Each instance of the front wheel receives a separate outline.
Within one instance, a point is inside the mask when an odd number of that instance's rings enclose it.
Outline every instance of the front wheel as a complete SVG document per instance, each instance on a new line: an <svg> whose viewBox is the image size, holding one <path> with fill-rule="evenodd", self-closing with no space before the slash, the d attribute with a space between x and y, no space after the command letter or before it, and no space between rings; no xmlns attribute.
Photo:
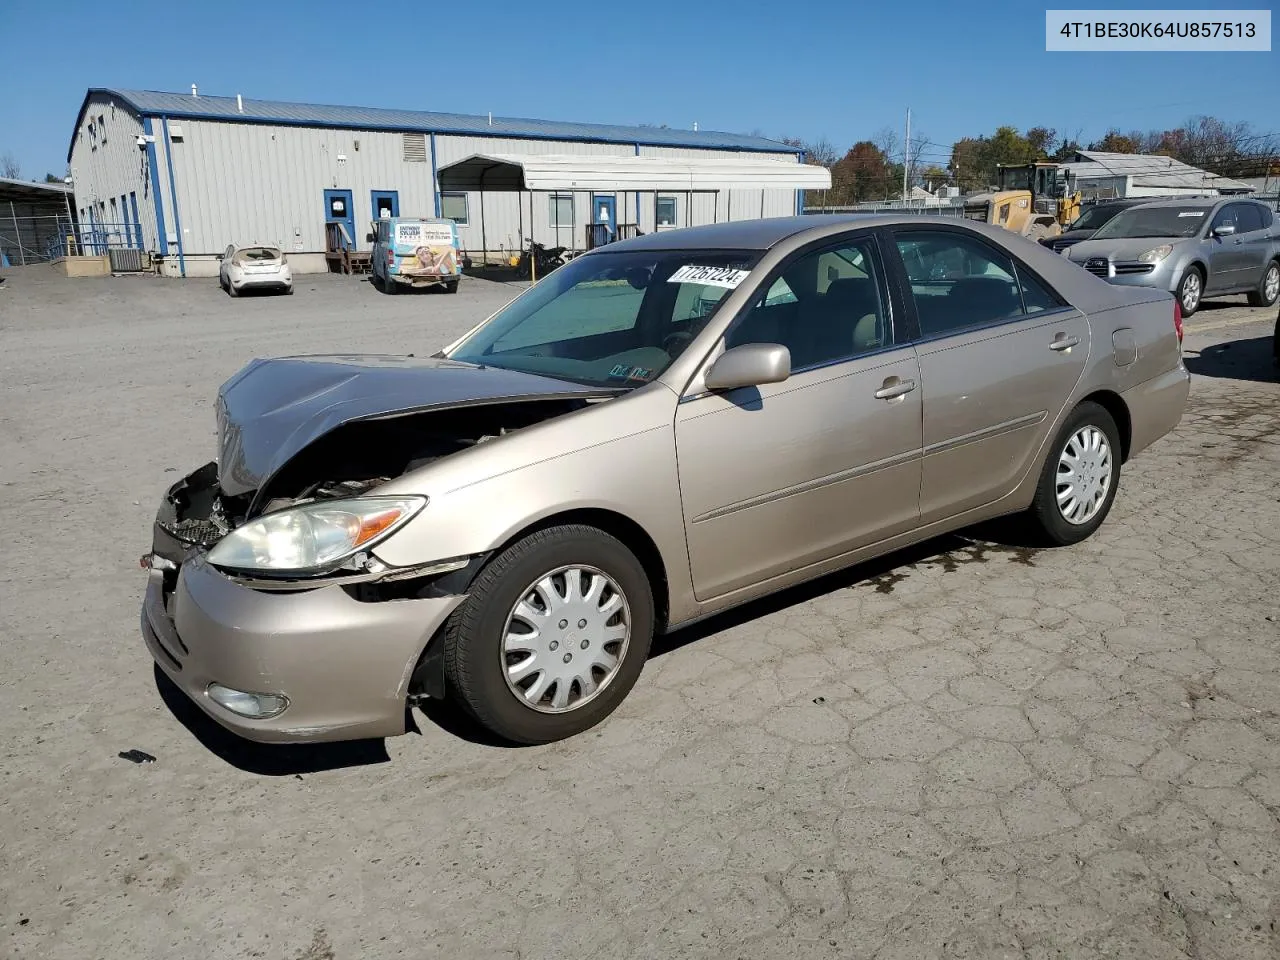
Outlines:
<svg viewBox="0 0 1280 960"><path fill-rule="evenodd" d="M1119 482L1121 449L1118 430L1111 414L1099 404L1088 401L1079 405L1065 421L1054 439L1043 467L1033 502L1023 519L1035 539L1058 547L1078 543L1093 534L1104 521L1113 503Z"/></svg>
<svg viewBox="0 0 1280 960"><path fill-rule="evenodd" d="M1276 303L1280 296L1280 262L1274 261L1269 263L1257 290L1249 293L1248 300L1250 306L1261 307L1269 307Z"/></svg>
<svg viewBox="0 0 1280 960"><path fill-rule="evenodd" d="M1204 279L1197 267L1189 267L1184 274L1178 285L1176 294L1180 303L1183 318L1191 316L1199 307L1202 299L1204 287Z"/></svg>
<svg viewBox="0 0 1280 960"><path fill-rule="evenodd" d="M643 566L623 543L594 527L568 525L535 532L502 552L480 572L466 600L452 616L442 640L446 681L450 695L488 731L509 742L529 744L550 742L579 734L603 720L616 709L638 679L648 654L654 626L654 606L651 586Z"/></svg>

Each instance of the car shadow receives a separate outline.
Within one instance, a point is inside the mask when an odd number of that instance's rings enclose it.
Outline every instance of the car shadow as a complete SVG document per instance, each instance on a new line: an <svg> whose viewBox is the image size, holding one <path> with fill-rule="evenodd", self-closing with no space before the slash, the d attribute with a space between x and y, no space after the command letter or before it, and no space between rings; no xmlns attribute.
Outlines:
<svg viewBox="0 0 1280 960"><path fill-rule="evenodd" d="M924 564L937 564L948 573L972 563L987 563L994 555L1006 555L1014 562L1034 566L1034 553L1039 547L1034 541L1021 535L1013 524L999 519L957 533L947 534L747 603L655 639L650 652L650 659L659 658L712 635L821 597L860 587L870 587L883 594L893 593L896 585L909 577L911 569Z"/></svg>
<svg viewBox="0 0 1280 960"><path fill-rule="evenodd" d="M196 706L189 699L158 666L153 666L153 673L157 689L163 702L173 715L201 745L230 765L245 772L270 777L296 776L330 770L389 762L384 739L308 744L262 744L247 740L222 727Z"/></svg>
<svg viewBox="0 0 1280 960"><path fill-rule="evenodd" d="M1276 365L1274 338L1269 336L1223 342L1205 348L1198 353L1188 352L1184 357L1185 367L1194 374L1207 377L1260 382L1277 382L1280 378L1280 369Z"/></svg>

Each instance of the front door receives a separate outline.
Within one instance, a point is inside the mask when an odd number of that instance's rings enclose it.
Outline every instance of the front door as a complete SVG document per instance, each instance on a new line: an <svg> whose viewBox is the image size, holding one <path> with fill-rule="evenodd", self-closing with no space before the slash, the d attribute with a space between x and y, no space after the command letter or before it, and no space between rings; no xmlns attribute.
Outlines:
<svg viewBox="0 0 1280 960"><path fill-rule="evenodd" d="M324 190L326 220L326 224L340 224L343 228L343 235L340 240L340 247L353 250L358 248L352 199L352 190Z"/></svg>
<svg viewBox="0 0 1280 960"><path fill-rule="evenodd" d="M966 232L935 228L898 228L895 245L903 261L921 336L916 344L923 388L923 462L920 507L922 523L929 523L994 501L1009 493L1024 476L1082 374L1090 349L1088 320L1001 250Z"/></svg>
<svg viewBox="0 0 1280 960"><path fill-rule="evenodd" d="M1206 284L1206 291L1221 291L1256 285L1261 275L1269 238L1262 228L1261 217L1252 203L1234 202L1221 207L1211 222L1207 241L1209 245L1210 275ZM1234 233L1219 238L1212 232L1225 225L1233 226Z"/></svg>
<svg viewBox="0 0 1280 960"><path fill-rule="evenodd" d="M594 228L596 232L596 240L595 245L602 245L612 242L616 237L616 197L612 195L593 194L592 203Z"/></svg>
<svg viewBox="0 0 1280 960"><path fill-rule="evenodd" d="M752 305L734 320L725 337L726 348L752 343L780 343L791 350L792 374L785 382L715 394L703 391L683 397L676 414L677 457L686 531L695 595L703 601L809 566L910 529L918 520L921 432L920 379L913 347L895 338L876 241L865 232L796 256L765 281Z"/></svg>

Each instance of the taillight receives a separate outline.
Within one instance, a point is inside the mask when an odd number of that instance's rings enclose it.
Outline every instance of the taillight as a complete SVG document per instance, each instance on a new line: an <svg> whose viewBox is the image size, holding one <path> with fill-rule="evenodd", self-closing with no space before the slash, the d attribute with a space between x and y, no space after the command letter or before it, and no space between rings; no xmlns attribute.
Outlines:
<svg viewBox="0 0 1280 960"><path fill-rule="evenodd" d="M1174 324L1179 344L1183 342L1184 334L1182 312L1179 299L1175 296L1174 301Z"/></svg>
<svg viewBox="0 0 1280 960"><path fill-rule="evenodd" d="M395 262L395 254L393 250L388 249L386 252L386 266L394 266Z"/></svg>

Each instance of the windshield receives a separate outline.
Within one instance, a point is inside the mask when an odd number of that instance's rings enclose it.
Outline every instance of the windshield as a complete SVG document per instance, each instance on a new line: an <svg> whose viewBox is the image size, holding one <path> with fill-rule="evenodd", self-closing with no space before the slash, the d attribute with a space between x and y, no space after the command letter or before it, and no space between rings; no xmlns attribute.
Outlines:
<svg viewBox="0 0 1280 960"><path fill-rule="evenodd" d="M754 251L621 251L594 254L573 260L549 274L470 335L446 356L453 360L533 373L595 386L632 388L642 385L661 374L708 322L730 291L745 281L761 254Z"/></svg>
<svg viewBox="0 0 1280 960"><path fill-rule="evenodd" d="M1193 236L1201 229L1210 211L1209 207L1136 207L1118 214L1095 233L1091 239L1122 238L1184 238Z"/></svg>
<svg viewBox="0 0 1280 960"><path fill-rule="evenodd" d="M1100 206L1086 210L1066 228L1069 230L1097 230L1125 209L1121 207Z"/></svg>

